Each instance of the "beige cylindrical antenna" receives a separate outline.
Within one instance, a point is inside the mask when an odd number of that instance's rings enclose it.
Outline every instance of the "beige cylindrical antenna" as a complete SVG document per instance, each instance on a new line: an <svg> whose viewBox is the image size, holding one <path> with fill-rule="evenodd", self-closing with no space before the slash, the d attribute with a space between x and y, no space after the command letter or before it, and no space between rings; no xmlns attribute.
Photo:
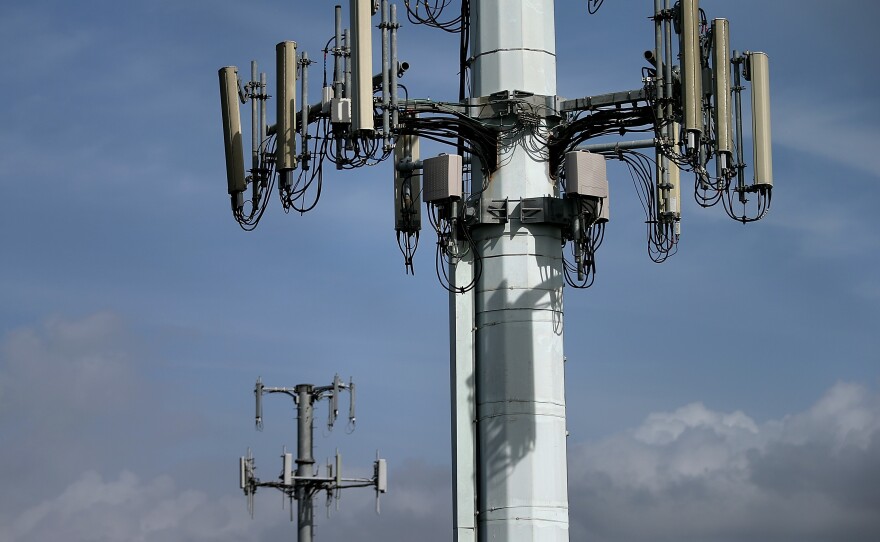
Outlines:
<svg viewBox="0 0 880 542"><path fill-rule="evenodd" d="M713 19L712 26L712 47L713 89L715 105L714 113L716 140L716 151L719 162L719 173L729 167L733 149L732 140L730 62L731 57L729 41L729 22L725 19Z"/></svg>
<svg viewBox="0 0 880 542"><path fill-rule="evenodd" d="M352 68L352 132L369 131L374 131L372 74L372 28L371 24L372 0L350 0L350 18L352 42L351 46Z"/></svg>
<svg viewBox="0 0 880 542"><path fill-rule="evenodd" d="M696 150L700 134L703 128L702 101L702 74L699 27L700 21L698 0L681 0L681 47L680 45L682 80L682 103L685 129L687 133L686 145L689 151Z"/></svg>
<svg viewBox="0 0 880 542"><path fill-rule="evenodd" d="M773 183L772 163L770 104L769 75L769 58L764 52L748 52L749 71L751 83L752 122L753 136L754 181L753 187L761 189L772 187Z"/></svg>
<svg viewBox="0 0 880 542"><path fill-rule="evenodd" d="M292 41L283 41L276 45L277 110L276 131L277 144L276 151L276 167L278 171L292 170L296 168L296 142L295 138L297 109L296 110L297 56L297 44Z"/></svg>
<svg viewBox="0 0 880 542"><path fill-rule="evenodd" d="M220 68L219 76L222 117L228 188L228 192L233 198L233 205L235 208L235 201L246 188L241 123L240 117L238 76L236 66Z"/></svg>

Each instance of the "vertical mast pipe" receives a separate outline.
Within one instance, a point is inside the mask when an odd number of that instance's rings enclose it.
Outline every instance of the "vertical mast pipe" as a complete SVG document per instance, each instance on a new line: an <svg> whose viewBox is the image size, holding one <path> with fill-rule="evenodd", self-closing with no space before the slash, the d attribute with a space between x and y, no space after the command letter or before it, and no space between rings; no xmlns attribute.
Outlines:
<svg viewBox="0 0 880 542"><path fill-rule="evenodd" d="M342 33L342 9L341 5L335 5L335 27L334 48L333 52L334 60L333 83L334 93L334 97L338 99L343 97L343 81L342 62L343 56Z"/></svg>
<svg viewBox="0 0 880 542"><path fill-rule="evenodd" d="M349 29L345 29L343 33L344 50L343 67L344 76L343 93L343 97L348 98L352 98L353 90L352 91L351 50L351 34Z"/></svg>
<svg viewBox="0 0 880 542"><path fill-rule="evenodd" d="M390 5L391 26L390 31L390 47L391 51L390 70L388 75L390 83L390 98L391 120L391 128L396 129L398 125L399 114L398 109L398 87L397 82L399 66L398 53L398 29L397 8L395 4Z"/></svg>
<svg viewBox="0 0 880 542"><path fill-rule="evenodd" d="M745 165L744 161L743 138L742 115L742 102L741 95L743 88L741 78L741 70L744 59L737 51L733 51L734 77L734 110L736 133L736 161L737 189L741 203L745 203L745 197L744 190L745 186L744 173Z"/></svg>
<svg viewBox="0 0 880 542"><path fill-rule="evenodd" d="M381 60L382 66L381 77L383 137L386 149L390 144L389 87L389 82L390 62L389 57L390 53L389 34L389 9L388 0L381 0L381 20L380 24L381 36Z"/></svg>
<svg viewBox="0 0 880 542"><path fill-rule="evenodd" d="M250 82L251 116L252 162L251 176L252 182L252 212L255 212L261 198L261 184L259 170L259 152L258 148L259 142L259 117L257 93L258 75L257 61L251 61L251 78Z"/></svg>
<svg viewBox="0 0 880 542"><path fill-rule="evenodd" d="M665 118L670 121L673 117L673 63L672 40L673 28L672 19L671 0L665 0L665 16L663 20L665 42L664 51L664 81L666 90L665 95L667 99ZM666 135L671 142L674 138L673 129L673 123L669 122L666 127Z"/></svg>
<svg viewBox="0 0 880 542"><path fill-rule="evenodd" d="M313 454L313 386L308 384L296 385L298 415L297 422L298 438L297 442L298 454L296 461L297 467L296 474L297 478L314 476L313 467L314 463ZM312 497L305 485L297 480L295 493L297 501L298 531L298 542L312 542L313 528L313 514Z"/></svg>
<svg viewBox="0 0 880 542"><path fill-rule="evenodd" d="M303 167L304 170L308 170L309 166L308 135L309 110L308 99L308 73L309 59L306 51L301 53L301 103L301 124L300 128L301 142L301 152Z"/></svg>

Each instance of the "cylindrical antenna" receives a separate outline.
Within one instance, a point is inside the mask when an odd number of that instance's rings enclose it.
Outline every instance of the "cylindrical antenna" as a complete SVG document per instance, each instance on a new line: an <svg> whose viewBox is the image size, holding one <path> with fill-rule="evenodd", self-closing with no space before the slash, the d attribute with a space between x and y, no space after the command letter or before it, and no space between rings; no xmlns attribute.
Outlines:
<svg viewBox="0 0 880 542"><path fill-rule="evenodd" d="M268 97L267 92L267 80L265 72L260 72L260 123L259 136L261 145L266 136L267 131L266 114L266 102Z"/></svg>
<svg viewBox="0 0 880 542"><path fill-rule="evenodd" d="M350 0L350 20L352 28L352 88L352 132L371 132L375 130L373 115L372 64L372 35L371 20L372 0Z"/></svg>
<svg viewBox="0 0 880 542"><path fill-rule="evenodd" d="M262 417L262 396L264 387L262 382L259 378L257 379L254 391L255 397L255 424L257 429L261 429L263 424Z"/></svg>
<svg viewBox="0 0 880 542"><path fill-rule="evenodd" d="M246 474L247 468L246 463L247 459L242 455L240 458L240 488L245 491L247 487L247 472Z"/></svg>
<svg viewBox="0 0 880 542"><path fill-rule="evenodd" d="M353 424L356 420L355 411L355 404L356 400L355 385L352 378L350 379L349 386L350 399L349 418L349 422Z"/></svg>
<svg viewBox="0 0 880 542"><path fill-rule="evenodd" d="M686 147L689 152L695 152L699 141L699 136L703 128L702 101L702 74L699 25L699 0L681 0L681 41L682 101L685 129L687 133Z"/></svg>
<svg viewBox="0 0 880 542"><path fill-rule="evenodd" d="M330 409L328 425L331 429L332 428L338 415L338 407L340 384L340 380L338 374L334 376L331 394L330 403Z"/></svg>
<svg viewBox="0 0 880 542"><path fill-rule="evenodd" d="M252 186L252 199L253 211L254 213L261 198L261 188L259 166L259 127L258 129L259 118L258 105L256 97L258 93L256 91L258 83L258 66L256 60L251 60L251 79L249 84L251 96L251 122L252 156L252 168L251 172Z"/></svg>
<svg viewBox="0 0 880 542"><path fill-rule="evenodd" d="M246 183L244 170L242 134L240 116L239 85L236 67L230 66L219 69L219 77L225 154L226 162L228 192L231 197L233 211L237 211L242 205L242 194L246 189Z"/></svg>
<svg viewBox="0 0 880 542"><path fill-rule="evenodd" d="M296 167L296 141L295 134L297 110L296 105L296 84L297 44L292 41L284 41L276 44L276 74L277 80L276 93L277 97L276 144L276 169L283 174Z"/></svg>
<svg viewBox="0 0 880 542"><path fill-rule="evenodd" d="M380 24L381 36L381 60L382 64L381 73L381 80L383 136L386 150L390 144L391 139L390 134L390 68L391 70L390 55L389 28L390 24L388 0L381 0L381 20Z"/></svg>
<svg viewBox="0 0 880 542"><path fill-rule="evenodd" d="M335 29L333 54L334 58L333 85L335 98L339 99L343 97L343 73L342 62L343 58L342 27L342 9L341 5L336 5L334 10L335 18Z"/></svg>
<svg viewBox="0 0 880 542"><path fill-rule="evenodd" d="M761 190L773 187L771 136L769 74L769 58L764 52L752 52L748 54L749 71L751 83L752 120L753 138L754 180L753 187Z"/></svg>
<svg viewBox="0 0 880 542"><path fill-rule="evenodd" d="M398 88L397 79L403 71L399 65L398 56L398 30L397 9L395 4L391 4L390 9L390 17L391 21L390 34L390 44L391 54L390 65L392 70L389 74L390 84L390 91L391 125L392 129L397 129L399 120L398 103Z"/></svg>
<svg viewBox="0 0 880 542"><path fill-rule="evenodd" d="M301 109L301 123L300 127L301 151L303 166L303 170L308 170L309 166L308 137L309 108L308 101L308 69L309 61L307 52L301 52L301 98L302 102Z"/></svg>
<svg viewBox="0 0 880 542"><path fill-rule="evenodd" d="M717 177L721 178L728 166L733 152L731 117L730 49L729 40L729 22L725 19L717 18L712 21L712 39L713 87L715 105L714 112L715 119Z"/></svg>

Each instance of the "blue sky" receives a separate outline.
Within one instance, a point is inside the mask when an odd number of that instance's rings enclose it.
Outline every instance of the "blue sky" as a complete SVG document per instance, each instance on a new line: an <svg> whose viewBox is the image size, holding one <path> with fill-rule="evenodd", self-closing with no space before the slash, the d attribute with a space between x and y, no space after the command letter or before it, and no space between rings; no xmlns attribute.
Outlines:
<svg viewBox="0 0 880 542"><path fill-rule="evenodd" d="M251 445L264 478L279 470L281 445L295 445L293 408L277 396L266 399L264 432L254 432L252 384L258 375L269 385L324 384L337 372L358 382L358 427L355 433L316 431L319 458L341 449L352 474L367 473L377 448L390 460L392 485L377 518L369 491L350 491L317 532L319 540L340 540L354 532L378 540L450 540L447 296L432 274L434 236L426 231L413 277L407 276L393 236L390 167L328 174L319 208L304 216L285 215L275 201L256 233L242 233L228 213L216 69L257 59L274 82L274 43L292 38L315 59L332 32L332 2L155 1L141 3L36 1L2 8L0 54L6 73L0 96L0 178L6 202L0 220L0 476L0 540L262 540L294 534L278 495L260 492L253 522L237 487L237 458ZM590 291L566 291L565 310L572 540L877 540L880 532L880 426L880 214L880 168L876 21L880 10L875 2L703 1L708 16L729 18L734 49L762 50L770 54L776 195L768 218L746 227L686 200L679 253L661 266L647 259L643 219L626 170L610 165L613 218L599 253L597 283ZM557 1L558 92L569 98L639 87L643 50L651 47L650 1L608 0L596 16L587 15L585 2ZM401 58L412 65L404 80L412 95L452 100L456 94L456 38L407 23L400 32Z"/></svg>

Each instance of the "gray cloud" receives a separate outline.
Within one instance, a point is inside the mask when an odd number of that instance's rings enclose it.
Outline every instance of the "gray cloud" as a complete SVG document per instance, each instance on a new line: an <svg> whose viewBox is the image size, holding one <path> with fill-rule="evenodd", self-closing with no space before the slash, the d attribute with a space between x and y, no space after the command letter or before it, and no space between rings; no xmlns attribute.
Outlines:
<svg viewBox="0 0 880 542"><path fill-rule="evenodd" d="M876 540L880 532L880 491L876 490L880 475L880 402L877 395L858 385L839 383L806 412L759 424L741 412L719 413L695 402L673 412L652 414L638 428L594 443L575 445L570 451L570 479L572 532L582 539L602 540Z"/></svg>
<svg viewBox="0 0 880 542"><path fill-rule="evenodd" d="M101 313L78 319L51 318L42 325L9 332L0 345L0 427L7 459L0 468L7 483L0 490L0 542L23 542L41 540L234 540L293 536L294 529L276 491L259 492L255 521L250 520L232 479L233 461L206 460L197 466L201 476L180 475L180 465L164 470L148 458L153 451L193 445L186 432L164 435L140 408L159 389L143 376L145 360L133 354L137 342L114 313ZM839 382L807 411L759 423L743 412L717 412L700 403L648 415L640 426L596 441L570 445L569 484L572 540L590 539L599 541L876 540L880 530L880 394L859 385ZM451 539L451 493L448 468L412 461L391 465L391 492L383 497L381 516L375 516L373 494L367 490L345 492L339 511L326 520L318 504L318 540L410 540L415 532L422 542L439 542ZM142 426L146 437L131 440L131 420ZM368 471L369 465L352 465L353 470Z"/></svg>
<svg viewBox="0 0 880 542"><path fill-rule="evenodd" d="M12 520L7 536L9 541L78 540L109 541L210 540L239 540L248 536L251 526L238 510L242 506L240 502L229 497L211 498L203 491L177 488L175 483L169 476L160 476L152 480L142 480L132 472L124 471L115 479L106 479L94 471L87 471L59 494L25 510Z"/></svg>

